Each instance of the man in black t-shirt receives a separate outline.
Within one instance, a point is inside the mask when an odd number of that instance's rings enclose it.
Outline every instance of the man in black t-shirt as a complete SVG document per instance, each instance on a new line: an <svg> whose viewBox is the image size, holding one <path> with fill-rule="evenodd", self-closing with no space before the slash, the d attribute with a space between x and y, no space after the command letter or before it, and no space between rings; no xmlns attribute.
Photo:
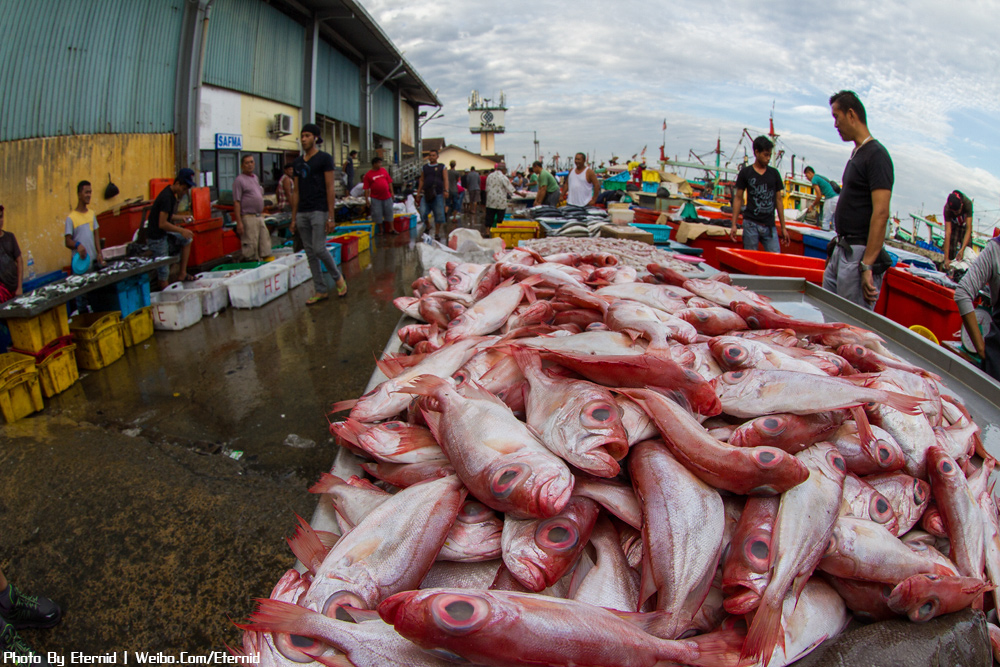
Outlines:
<svg viewBox="0 0 1000 667"><path fill-rule="evenodd" d="M884 272L888 267L887 254L883 250L894 176L892 161L886 149L872 137L867 125L866 112L857 95L851 91L840 91L829 98L835 126L843 141L852 141L855 145L842 177L842 188L835 214L836 244L826 266L823 287L861 306L872 310L877 302Z"/></svg>
<svg viewBox="0 0 1000 667"><path fill-rule="evenodd" d="M295 183L292 194L292 214L290 230L294 235L297 230L303 244L315 287L315 294L306 301L307 305L313 305L328 298L328 289L322 274L321 261L335 281L338 296L345 296L347 292L346 282L326 246L326 234L334 232L335 226L334 162L330 155L317 148L323 142L318 125L310 123L303 126L300 136L303 153L294 163Z"/></svg>
<svg viewBox="0 0 1000 667"><path fill-rule="evenodd" d="M737 222L742 208L743 214L743 241L744 249L757 251L759 243L766 252L780 253L780 246L776 232L774 219L776 209L781 228L782 242L788 245L789 239L785 225L783 201L783 183L779 172L769 165L772 156L773 144L769 138L762 135L753 140L753 147L755 162L741 170L737 177L733 199L730 238L735 242L737 235ZM747 196L746 208L743 207L744 192Z"/></svg>
<svg viewBox="0 0 1000 667"><path fill-rule="evenodd" d="M423 166L419 181L417 194L421 217L427 233L436 237L437 225L440 224L443 233L446 225L445 211L445 194L447 190L447 176L445 166L437 162L438 154L436 150L431 149L428 153L428 163ZM430 215L433 215L433 224L431 220Z"/></svg>
<svg viewBox="0 0 1000 667"><path fill-rule="evenodd" d="M15 236L11 233L4 230L4 207L0 204L0 303L4 302L22 294L22 285L24 269L24 263L20 249Z"/></svg>
<svg viewBox="0 0 1000 667"><path fill-rule="evenodd" d="M195 186L195 172L189 168L181 168L171 185L163 189L155 199L150 210L146 223L146 236L148 248L158 257L181 254L178 279L184 281L193 279L187 273L187 266L193 232L186 228L178 226L175 222L192 222L192 217L181 218L175 215L177 200L189 192L190 188ZM157 268L160 290L167 286L169 275L169 265Z"/></svg>

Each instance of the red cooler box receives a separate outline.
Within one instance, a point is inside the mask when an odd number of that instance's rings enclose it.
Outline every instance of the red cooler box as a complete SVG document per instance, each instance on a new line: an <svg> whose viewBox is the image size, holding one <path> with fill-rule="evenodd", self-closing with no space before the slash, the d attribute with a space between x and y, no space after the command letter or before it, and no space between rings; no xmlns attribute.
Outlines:
<svg viewBox="0 0 1000 667"><path fill-rule="evenodd" d="M189 266L197 266L222 257L224 253L223 244L223 218L213 218L206 220L197 221L184 226L194 233L188 262Z"/></svg>
<svg viewBox="0 0 1000 667"><path fill-rule="evenodd" d="M769 252L720 247L716 249L716 255L720 270L751 275L779 277L792 277L803 278L818 285L822 285L825 266L825 260L784 253L778 254Z"/></svg>
<svg viewBox="0 0 1000 667"><path fill-rule="evenodd" d="M956 333L962 329L962 320L954 299L954 290L914 275L903 269L894 267L889 269L885 276L879 301L876 305L876 312L906 327L921 325L931 330L940 341L957 340Z"/></svg>

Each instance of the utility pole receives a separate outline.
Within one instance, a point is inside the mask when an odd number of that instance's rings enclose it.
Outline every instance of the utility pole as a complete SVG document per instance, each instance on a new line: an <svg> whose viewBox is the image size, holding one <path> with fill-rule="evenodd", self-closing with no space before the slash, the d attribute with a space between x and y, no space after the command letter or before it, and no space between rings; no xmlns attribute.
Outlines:
<svg viewBox="0 0 1000 667"><path fill-rule="evenodd" d="M537 131L533 131L534 139L534 143L535 161L538 161L539 157L539 142L537 138Z"/></svg>

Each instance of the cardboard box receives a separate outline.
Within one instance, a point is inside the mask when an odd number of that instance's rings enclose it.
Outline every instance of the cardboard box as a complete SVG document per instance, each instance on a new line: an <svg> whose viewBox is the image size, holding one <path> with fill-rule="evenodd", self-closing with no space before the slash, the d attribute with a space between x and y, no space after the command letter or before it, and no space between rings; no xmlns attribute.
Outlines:
<svg viewBox="0 0 1000 667"><path fill-rule="evenodd" d="M644 242L651 245L654 244L654 237L652 233L637 228L629 225L606 225L601 228L600 236L607 238L616 238L632 240Z"/></svg>

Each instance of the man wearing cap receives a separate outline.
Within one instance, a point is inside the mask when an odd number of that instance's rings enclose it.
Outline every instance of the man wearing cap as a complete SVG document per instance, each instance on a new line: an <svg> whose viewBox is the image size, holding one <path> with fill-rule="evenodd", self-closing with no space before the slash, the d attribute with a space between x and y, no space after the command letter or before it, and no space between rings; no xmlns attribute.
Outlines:
<svg viewBox="0 0 1000 667"><path fill-rule="evenodd" d="M382 229L383 223L387 221L391 224L394 217L393 206L392 177L382 165L383 159L377 156L372 159L372 169L367 172L363 178L364 192L371 215L371 219L377 229Z"/></svg>
<svg viewBox="0 0 1000 667"><path fill-rule="evenodd" d="M270 234L263 219L264 196L263 189L255 172L255 158L247 153L241 160L241 174L235 178L232 189L234 205L234 218L236 222L236 233L240 238L243 259L247 261L259 261L271 254Z"/></svg>
<svg viewBox="0 0 1000 667"><path fill-rule="evenodd" d="M195 172L189 168L181 168L171 185L163 189L153 202L146 223L146 236L148 246L155 256L160 257L180 253L181 257L178 276L178 280L183 281L194 280L187 272L187 266L193 233L186 228L178 226L174 222L192 222L192 217L175 216L177 200L187 194L195 184ZM157 269L160 289L164 288L168 285L169 266L162 266Z"/></svg>
<svg viewBox="0 0 1000 667"><path fill-rule="evenodd" d="M103 265L103 260L100 250L99 226L94 212L88 209L92 194L92 187L90 182L84 180L77 183L77 191L78 201L76 207L70 212L65 220L64 230L66 247L71 250L83 260L89 259L89 266L99 268Z"/></svg>
<svg viewBox="0 0 1000 667"><path fill-rule="evenodd" d="M943 213L945 225L944 242L943 250L945 257L943 268L948 271L953 260L963 261L964 253L971 241L973 212L973 202L960 191L956 190L948 195Z"/></svg>
<svg viewBox="0 0 1000 667"><path fill-rule="evenodd" d="M486 179L486 202L485 227L490 228L494 227L502 222L506 213L508 197L516 193L506 174L506 164L501 162L496 164L493 172Z"/></svg>
<svg viewBox="0 0 1000 667"><path fill-rule="evenodd" d="M322 275L320 261L335 280L338 297L347 295L347 284L325 244L327 233L332 233L335 227L334 213L335 209L334 162L330 155L318 149L318 144L322 143L319 126L311 123L303 126L300 136L303 153L294 163L295 181L292 196L292 217L289 230L294 234L297 230L303 243L315 287L315 294L306 301L310 306L328 298L328 289Z"/></svg>

